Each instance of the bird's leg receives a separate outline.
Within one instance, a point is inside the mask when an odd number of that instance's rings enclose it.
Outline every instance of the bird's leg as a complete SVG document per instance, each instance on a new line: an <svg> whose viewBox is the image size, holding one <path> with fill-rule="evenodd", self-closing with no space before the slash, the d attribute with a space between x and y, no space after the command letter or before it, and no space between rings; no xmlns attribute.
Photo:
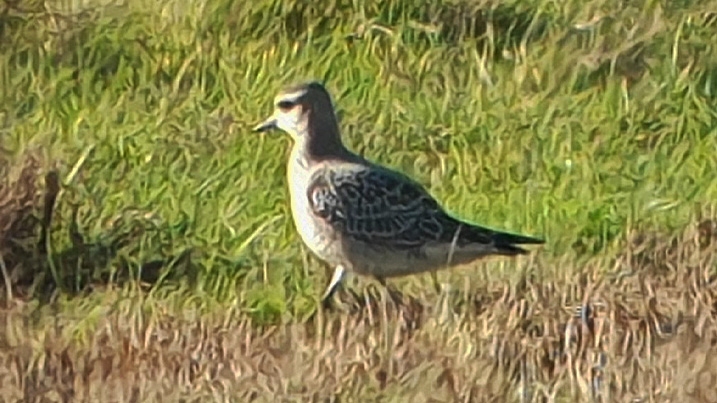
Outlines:
<svg viewBox="0 0 717 403"><path fill-rule="evenodd" d="M332 277L326 289L325 290L321 300L322 306L326 308L329 306L331 298L334 294L338 287L345 273L345 271L342 265L337 265L333 273Z"/></svg>
<svg viewBox="0 0 717 403"><path fill-rule="evenodd" d="M384 289L388 294L394 304L394 305L397 309L399 306L400 298L396 295L396 291L393 288L389 287L386 281L383 277L375 277L378 282L384 287Z"/></svg>

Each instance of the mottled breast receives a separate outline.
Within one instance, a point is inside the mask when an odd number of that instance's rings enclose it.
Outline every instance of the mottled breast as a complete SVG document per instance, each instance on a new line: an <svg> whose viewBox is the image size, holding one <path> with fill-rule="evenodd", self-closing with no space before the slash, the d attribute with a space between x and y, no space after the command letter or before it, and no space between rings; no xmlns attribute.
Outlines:
<svg viewBox="0 0 717 403"><path fill-rule="evenodd" d="M292 215L296 229L305 245L318 257L330 264L335 265L341 263L339 245L339 241L331 227L326 225L325 221L315 215L307 195L312 187L312 178L316 178L316 173L323 169L320 165L311 167L306 161L300 158L292 158L289 164L287 175L288 176Z"/></svg>

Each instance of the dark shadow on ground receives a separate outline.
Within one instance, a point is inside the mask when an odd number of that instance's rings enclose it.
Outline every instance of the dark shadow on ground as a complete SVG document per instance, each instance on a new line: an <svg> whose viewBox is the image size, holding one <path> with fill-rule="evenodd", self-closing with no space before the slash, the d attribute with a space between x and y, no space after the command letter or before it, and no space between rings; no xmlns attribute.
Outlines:
<svg viewBox="0 0 717 403"><path fill-rule="evenodd" d="M81 231L77 218L77 208L73 207L72 221L68 223L53 223L58 206L57 201L61 186L58 172L52 169L42 172L40 159L36 153L28 152L20 160L12 161L3 154L0 159L0 251L3 286L2 299L23 298L35 298L44 303L50 302L59 292L72 296L90 292L94 287L115 284L119 285L132 281L149 288L163 279L182 277L191 282L195 280L188 269L191 265L192 253L191 249L138 263L123 257L123 252L137 244L142 237L165 229L157 227L130 214L123 215L109 226L106 231L90 240ZM52 238L53 232L65 231L70 244L54 250Z"/></svg>

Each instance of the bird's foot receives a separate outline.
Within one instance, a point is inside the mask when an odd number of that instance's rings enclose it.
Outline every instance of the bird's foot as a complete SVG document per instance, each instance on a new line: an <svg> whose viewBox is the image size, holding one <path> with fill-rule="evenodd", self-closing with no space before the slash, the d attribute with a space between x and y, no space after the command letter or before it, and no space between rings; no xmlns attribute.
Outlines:
<svg viewBox="0 0 717 403"><path fill-rule="evenodd" d="M323 309L332 309L332 303L331 299L337 290L340 284L345 272L344 268L340 265L335 268L329 284L325 290L323 295L321 299L321 305Z"/></svg>

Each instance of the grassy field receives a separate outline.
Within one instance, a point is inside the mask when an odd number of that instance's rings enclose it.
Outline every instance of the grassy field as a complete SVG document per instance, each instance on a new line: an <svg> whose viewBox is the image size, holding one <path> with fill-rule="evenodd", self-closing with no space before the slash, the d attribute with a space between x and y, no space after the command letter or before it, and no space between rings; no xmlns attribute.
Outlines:
<svg viewBox="0 0 717 403"><path fill-rule="evenodd" d="M425 5L404 0L354 1L319 0L312 6L287 1L169 0L160 2L40 1L0 3L0 265L3 281L0 316L0 393L4 401L334 401L537 401L717 401L717 272L717 2L444 0ZM362 155L416 177L453 213L489 226L544 237L548 243L530 256L514 260L496 259L438 274L444 289L437 295L428 275L391 281L404 296L401 304L382 309L380 287L367 280L349 281L339 296L342 308L328 312L316 308L330 272L302 246L290 219L284 170L290 141L281 133L255 134L249 130L270 112L272 98L281 87L306 79L322 79L335 97L346 143Z"/></svg>

